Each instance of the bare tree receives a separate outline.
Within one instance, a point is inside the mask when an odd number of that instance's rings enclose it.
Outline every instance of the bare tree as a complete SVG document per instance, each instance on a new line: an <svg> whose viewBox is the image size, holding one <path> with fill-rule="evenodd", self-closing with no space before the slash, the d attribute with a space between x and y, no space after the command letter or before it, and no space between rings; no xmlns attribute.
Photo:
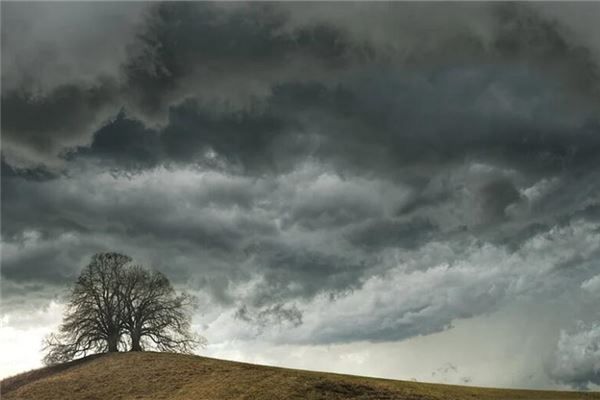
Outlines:
<svg viewBox="0 0 600 400"><path fill-rule="evenodd" d="M123 266L131 261L130 257L116 253L100 253L93 256L91 262L83 270L71 290L68 298L69 302L61 325L57 334L52 334L45 339L45 350L48 351L44 359L45 364L51 364L67 361L90 353L105 352L117 352L123 346L122 335L124 331L123 315L124 305L120 290L120 284L123 280Z"/></svg>
<svg viewBox="0 0 600 400"><path fill-rule="evenodd" d="M71 360L92 353L125 351L129 343L131 351L141 351L145 348L186 353L191 353L196 346L204 344L205 340L191 331L191 315L193 298L185 293L177 294L168 279L160 272L147 270L140 266L127 265L132 261L130 257L116 253L100 253L93 256L89 265L85 267L69 294L67 310L57 333L46 337L44 347L47 353L43 360L47 364L54 364Z"/></svg>
<svg viewBox="0 0 600 400"><path fill-rule="evenodd" d="M149 271L139 266L132 266L127 268L126 278L123 286L124 312L124 325L131 343L131 351L141 351L145 348L153 348L163 351L171 351L185 353L191 353L196 346L204 344L204 338L191 332L191 312L193 308L193 298L185 293L177 294L166 276L157 271Z"/></svg>

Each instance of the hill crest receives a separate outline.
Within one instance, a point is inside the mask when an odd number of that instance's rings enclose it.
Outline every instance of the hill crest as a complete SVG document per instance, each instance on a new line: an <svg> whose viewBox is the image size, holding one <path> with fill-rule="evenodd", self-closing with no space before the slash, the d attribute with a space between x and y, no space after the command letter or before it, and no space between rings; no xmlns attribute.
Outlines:
<svg viewBox="0 0 600 400"><path fill-rule="evenodd" d="M272 367L194 356L168 353L138 352L97 355L65 364L34 370L5 379L1 384L3 399L35 399L39 400L70 399L168 399L172 400L195 399L335 399L461 400L472 399L507 400L530 399L558 400L567 399L600 399L600 393L561 392L500 389L469 387L401 381Z"/></svg>

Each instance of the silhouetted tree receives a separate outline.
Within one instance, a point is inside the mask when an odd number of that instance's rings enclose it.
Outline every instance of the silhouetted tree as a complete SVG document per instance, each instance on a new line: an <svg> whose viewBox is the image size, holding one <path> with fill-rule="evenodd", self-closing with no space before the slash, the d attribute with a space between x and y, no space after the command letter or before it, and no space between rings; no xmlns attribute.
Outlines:
<svg viewBox="0 0 600 400"><path fill-rule="evenodd" d="M178 295L167 278L161 272L149 271L140 266L129 265L131 257L116 253L100 253L93 256L90 264L85 267L69 293L67 309L58 333L47 336L44 345L47 353L43 360L47 365L68 361L91 353L124 351L129 343L131 351L140 351L147 347L163 351L190 353L194 347L205 344L202 337L191 332L192 297L184 293Z"/></svg>
<svg viewBox="0 0 600 400"><path fill-rule="evenodd" d="M124 265L131 261L130 257L116 253L100 253L93 256L91 262L83 270L69 293L67 308L61 325L57 334L52 334L45 339L45 348L48 352L44 359L45 364L51 364L67 361L90 353L105 352L116 352L123 345L122 338L124 325L123 320L124 303L120 294L120 284L124 278Z"/></svg>

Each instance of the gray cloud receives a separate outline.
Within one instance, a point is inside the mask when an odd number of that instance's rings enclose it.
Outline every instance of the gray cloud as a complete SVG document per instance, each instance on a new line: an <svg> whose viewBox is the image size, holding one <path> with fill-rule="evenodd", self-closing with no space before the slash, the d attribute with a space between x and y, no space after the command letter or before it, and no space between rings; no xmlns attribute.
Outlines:
<svg viewBox="0 0 600 400"><path fill-rule="evenodd" d="M351 113L365 129L379 131L371 148L374 157L402 130L403 145L415 136L423 140L400 148L407 150L397 156L407 161L411 155L426 150L425 157L442 161L454 156L452 147L444 146L445 130L454 132L456 145L466 147L462 153L480 142L492 145L488 136L499 137L508 130L529 136L519 144L509 137L491 147L489 156L510 152L521 157L535 148L547 168L569 156L561 129L595 130L593 120L585 125L585 111L579 119L584 125L577 127L559 120L551 102L565 85L576 87L568 101L584 108L586 103L576 97L594 95L597 85L595 59L558 22L543 17L530 7L513 5L461 7L465 15L455 15L443 28L456 33L457 40L481 42L474 52L463 53L460 46L452 45L457 54L436 56L450 44L435 36L428 38L436 44L424 54L418 53L423 47L411 46L403 58L390 57L382 50L379 56L375 38L361 37L347 25L361 17L362 7L350 8L346 19L333 18L328 24L321 18L299 24L295 8L266 5L223 6L167 3L150 6L139 25L128 24L125 42L126 59L115 58L118 73L98 75L85 86L70 91L85 93L95 86L100 93L111 93L110 101L152 125L159 120L166 121L168 109L190 97L227 104L235 111L271 94L284 81L283 91L276 91L271 102L289 104L292 112L315 101L339 119ZM248 137L235 131L233 117L241 123L254 119L247 111L228 116L220 123L200 110L195 122L212 123L212 141L239 142L238 146L219 149L234 158L251 151L243 141L268 145L284 131L289 130L288 121L273 120L270 126L256 125L257 133ZM60 145L66 148L89 143L93 127L109 118L96 101L81 110L86 101L77 101L81 112L70 111L70 121L83 121L66 137L50 147L35 143L35 137L19 145L22 163L27 160L29 147L38 149L37 157L46 154L60 154ZM439 24L428 6L396 5L385 8L379 5L369 13L387 22L387 14L401 16L422 15L427 24ZM211 141L211 136L199 140L201 131L180 140L191 140L191 149L176 144L176 135L165 135L168 150L188 159L198 145ZM50 110L53 118L67 114L56 99L68 88L59 86L45 93L42 111ZM19 87L3 94L9 105L26 98L31 112L35 110L31 92ZM420 128L412 108L425 111L422 120L429 120L428 113L447 119L441 131L440 126ZM469 13L492 21L484 34L480 28L465 22ZM4 127L10 138L23 138L26 126ZM316 91L302 86L287 94L298 82L317 81ZM444 106L455 96L467 102L459 109ZM123 8L123 15L139 21L140 10ZM345 150L362 147L361 136L354 134L355 143L346 144ZM554 117L547 123L555 132L539 133L545 118ZM461 67L453 58L471 61L470 68ZM466 136L461 142L455 132L467 129ZM340 143L334 131L334 138L325 137L325 142ZM516 101L521 103L513 111L505 106ZM417 29L414 24L407 23L403 30ZM330 87L341 80L342 86L337 90ZM17 12L8 7L9 19ZM11 31L5 30L3 36L11 39ZM345 130L349 127L342 125L333 130ZM469 135L476 130L481 132L475 137ZM286 134L281 142L290 143ZM250 83L258 87L244 89ZM368 76L378 76L373 83ZM491 133L487 125L496 126ZM224 44L211 38L220 37ZM129 22L125 17L115 21ZM415 74L415 67L424 72Z"/></svg>
<svg viewBox="0 0 600 400"><path fill-rule="evenodd" d="M110 82L104 82L96 86L84 87L77 85L65 84L54 89L50 92L41 96L16 91L3 93L2 112L4 116L2 123L2 128L6 142L4 154L7 161L16 166L31 166L30 159L38 159L39 164L49 164L53 166L58 162L50 159L46 156L52 154L57 155L70 146L75 146L86 142L90 131L105 118L111 114L110 109L114 109L114 84Z"/></svg>
<svg viewBox="0 0 600 400"><path fill-rule="evenodd" d="M239 307L235 314L235 318L243 321L257 324L261 327L264 328L268 326L271 327L274 325L280 325L284 323L288 323L296 327L302 325L302 312L294 305L287 307L280 303L279 303L262 310L255 315L251 315L246 305Z"/></svg>
<svg viewBox="0 0 600 400"><path fill-rule="evenodd" d="M291 32L285 31L286 14L275 6L254 4L231 7L224 7L206 3L157 3L151 6L123 7L120 14L110 7L95 6L100 9L97 23L113 17L109 24L117 27L110 33L120 36L115 55L105 57L114 64L109 68L90 68L81 73L76 71L70 82L62 82L54 72L41 76L20 60L31 58L48 41L50 46L67 47L70 57L86 58L90 50L77 42L71 46L61 45L64 31L69 29L63 21L37 26L32 18L48 6L7 6L3 16L8 26L3 25L2 36L8 59L14 63L8 65L2 81L16 74L28 76L32 74L44 81L31 87L27 78L21 78L3 87L3 112L11 116L2 127L10 149L8 156L12 164L23 166L39 163L56 164L64 151L79 145L88 145L93 132L123 107L151 125L164 121L171 106L180 103L190 96L235 104L245 105L255 97L269 92L271 84L283 79L300 79L309 69L316 68L315 77L322 71L345 65L354 50L334 28L323 25L295 29ZM23 21L32 26L29 36L33 50L23 50L16 46L18 31L15 27ZM79 15L82 9L80 5L75 12L65 12L65 21L90 18L94 10L90 7L88 15ZM31 129L31 112L44 130ZM68 71L76 67L68 63L56 67ZM50 131L53 142L44 144L49 138L43 131ZM43 40L36 36L40 31L48 35ZM112 46L100 46L101 53ZM94 42L85 44L94 47Z"/></svg>
<svg viewBox="0 0 600 400"><path fill-rule="evenodd" d="M60 164L59 155L70 147L88 143L92 133L118 110L119 80L118 76L119 66L126 58L125 44L133 37L136 23L140 20L144 7L141 3L124 5L106 3L90 4L8 3L2 5L2 106L3 156L13 165L25 167L47 164L56 167Z"/></svg>
<svg viewBox="0 0 600 400"><path fill-rule="evenodd" d="M406 248L414 248L427 241L434 233L437 229L428 221L419 219L407 220L389 219L370 220L363 224L356 227L349 235L349 241L356 246L363 246L370 249L374 248L378 250L385 247Z"/></svg>
<svg viewBox="0 0 600 400"><path fill-rule="evenodd" d="M562 331L557 346L554 362L551 368L550 374L557 380L568 384L577 389L586 389L590 383L600 384L600 328L597 324L587 327L580 323L576 330L572 332Z"/></svg>
<svg viewBox="0 0 600 400"><path fill-rule="evenodd" d="M278 78L293 78L298 72L293 69L308 67L314 63L323 67L346 65L346 57L352 57L352 45L334 28L327 25L305 26L289 31L284 30L288 17L284 11L275 6L264 4L219 7L212 4L169 3L156 5L148 15L145 26L138 35L138 41L131 49L130 59L124 66L128 83L143 113L155 113L165 110L164 101L175 101L187 95L195 95L194 91L233 89L221 86L225 76L236 83L236 90L244 93L246 82L236 82L240 77L244 79L253 76L255 81L274 82L267 74L283 75Z"/></svg>

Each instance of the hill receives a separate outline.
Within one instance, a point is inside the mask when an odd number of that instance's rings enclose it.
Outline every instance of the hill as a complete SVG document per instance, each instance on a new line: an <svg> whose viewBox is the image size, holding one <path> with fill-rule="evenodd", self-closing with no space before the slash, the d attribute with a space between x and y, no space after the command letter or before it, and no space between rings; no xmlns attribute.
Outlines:
<svg viewBox="0 0 600 400"><path fill-rule="evenodd" d="M251 399L255 400L294 399L370 399L439 400L488 399L492 400L543 399L547 400L588 399L600 399L600 393L585 393L494 389L420 383L360 377L271 367L193 356L164 353L120 353L90 357L61 365L39 369L5 379L1 383L2 399L52 400L109 399L167 399L171 400L188 399Z"/></svg>

